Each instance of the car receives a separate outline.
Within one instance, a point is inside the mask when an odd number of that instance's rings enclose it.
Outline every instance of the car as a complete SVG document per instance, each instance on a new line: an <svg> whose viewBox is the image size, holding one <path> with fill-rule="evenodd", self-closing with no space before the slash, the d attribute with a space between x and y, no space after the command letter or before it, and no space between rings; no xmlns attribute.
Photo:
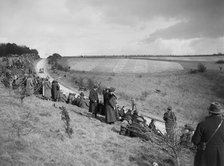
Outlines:
<svg viewBox="0 0 224 166"><path fill-rule="evenodd" d="M40 68L39 71L39 73L44 73L44 68Z"/></svg>

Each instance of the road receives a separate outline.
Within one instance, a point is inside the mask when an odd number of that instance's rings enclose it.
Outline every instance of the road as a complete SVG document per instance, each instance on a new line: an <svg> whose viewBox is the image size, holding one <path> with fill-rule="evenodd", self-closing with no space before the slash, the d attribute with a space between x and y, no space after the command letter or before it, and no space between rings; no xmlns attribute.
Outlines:
<svg viewBox="0 0 224 166"><path fill-rule="evenodd" d="M45 58L43 59L42 59L38 62L37 63L35 67L35 70L38 76L44 78L48 77L47 76L49 77L49 81L52 82L54 80L50 75L48 72L47 67L47 59ZM65 86L60 83L59 82L60 88L67 97L69 93L75 93L77 96L80 92L79 91L72 88L69 88ZM39 71L42 67L44 69L44 73L39 73Z"/></svg>
<svg viewBox="0 0 224 166"><path fill-rule="evenodd" d="M50 75L47 69L47 59L45 58L46 59L42 59L38 62L37 63L35 67L36 73L37 73L39 77L46 78L48 76L51 83L54 80ZM163 134L166 133L165 129L165 125L163 121L160 120L153 116L147 115L148 116L144 115L143 115L147 122L148 125L150 123L152 118L155 118L155 124L156 128L160 130ZM74 93L78 95L80 92L77 90L73 88L69 87L67 87L59 83L60 87L60 88L63 92L65 94L68 96L69 93ZM44 73L39 73L39 70L42 68L44 68Z"/></svg>

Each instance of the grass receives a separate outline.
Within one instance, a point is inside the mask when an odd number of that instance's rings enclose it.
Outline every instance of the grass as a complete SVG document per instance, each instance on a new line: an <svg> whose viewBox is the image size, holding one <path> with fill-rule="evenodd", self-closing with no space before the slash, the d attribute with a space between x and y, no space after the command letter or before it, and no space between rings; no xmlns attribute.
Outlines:
<svg viewBox="0 0 224 166"><path fill-rule="evenodd" d="M152 114L158 116L162 119L163 114L168 106L172 106L176 112L179 123L179 125L183 125L185 123L192 123L197 124L197 123L202 115L206 115L208 105L213 101L220 101L224 96L224 92L223 88L222 83L223 74L219 72L217 65L215 63L207 62L203 62L202 67L207 69L205 73L201 73L189 74L189 68L198 69L199 62L181 62L181 65L186 69L182 71L162 72L163 73L134 74L127 74L118 73L111 79L107 79L111 77L111 74L100 72L102 73L89 72L83 73L74 71L69 73L72 77L86 77L93 78L99 82L101 82L101 85L105 87L109 87L111 86L116 88L116 94L118 98L118 104L126 106L131 107L131 98L136 99L139 112L145 115L150 115ZM69 83L68 77L67 82ZM88 95L88 92L85 93Z"/></svg>
<svg viewBox="0 0 224 166"><path fill-rule="evenodd" d="M0 83L0 106L0 165L74 165L85 166L89 165L98 166L111 166L115 165L120 166L135 166L150 165L154 162L161 163L170 157L159 147L149 142L144 142L137 138L132 138L121 136L117 133L120 127L120 123L113 125L108 125L96 119L91 118L91 114L86 110L71 105L67 105L64 103L57 103L41 100L33 96L25 98L23 105L13 92L10 96L7 89L5 89ZM69 138L65 131L64 123L61 119L61 111L58 106L65 106L71 119L70 124L74 132L71 138ZM188 162L192 160L192 155L187 158L182 160Z"/></svg>

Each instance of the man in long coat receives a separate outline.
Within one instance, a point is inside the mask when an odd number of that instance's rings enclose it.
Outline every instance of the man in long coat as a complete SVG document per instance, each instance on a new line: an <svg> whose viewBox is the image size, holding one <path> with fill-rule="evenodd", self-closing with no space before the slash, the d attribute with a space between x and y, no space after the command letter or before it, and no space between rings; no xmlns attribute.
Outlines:
<svg viewBox="0 0 224 166"><path fill-rule="evenodd" d="M224 128L223 117L222 115L224 111L223 110L221 104L215 102L213 103L212 103L208 109L209 111L210 116L209 116L203 121L198 124L195 132L192 138L192 142L197 146L198 146L197 152L195 157L194 166L224 166ZM202 145L203 141L207 143L206 148L205 147L203 151ZM215 132L219 125L221 126L213 136L214 131ZM211 140L208 142L206 141Z"/></svg>
<svg viewBox="0 0 224 166"><path fill-rule="evenodd" d="M89 101L90 99L89 106L89 112L92 112L93 117L97 117L98 107L97 107L99 102L97 90L97 86L95 84L93 88L90 92L89 95Z"/></svg>
<svg viewBox="0 0 224 166"><path fill-rule="evenodd" d="M174 130L176 126L176 118L175 114L172 110L172 108L170 105L167 109L167 110L164 114L163 118L165 122L165 126L168 137L170 137L172 139L174 136Z"/></svg>
<svg viewBox="0 0 224 166"><path fill-rule="evenodd" d="M114 88L110 88L109 93L110 93L109 100L106 104L106 123L111 124L113 124L116 120L117 122L116 111L116 106L117 102L116 99L117 99L115 95L112 93L116 90Z"/></svg>
<svg viewBox="0 0 224 166"><path fill-rule="evenodd" d="M57 81L55 80L53 81L52 82L52 92L51 90L52 94L52 97L53 101L58 101L59 99L59 97L60 93L59 95L60 91L60 87Z"/></svg>
<svg viewBox="0 0 224 166"><path fill-rule="evenodd" d="M109 101L110 94L109 91L110 88L106 87L108 88L103 89L103 108L104 116L106 113L106 106Z"/></svg>

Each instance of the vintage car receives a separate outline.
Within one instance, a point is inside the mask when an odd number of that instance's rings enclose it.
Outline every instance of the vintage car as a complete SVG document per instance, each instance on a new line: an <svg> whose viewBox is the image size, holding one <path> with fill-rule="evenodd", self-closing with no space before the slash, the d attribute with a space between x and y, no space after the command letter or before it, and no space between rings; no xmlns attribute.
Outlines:
<svg viewBox="0 0 224 166"><path fill-rule="evenodd" d="M44 68L40 68L39 71L39 73L44 73Z"/></svg>

